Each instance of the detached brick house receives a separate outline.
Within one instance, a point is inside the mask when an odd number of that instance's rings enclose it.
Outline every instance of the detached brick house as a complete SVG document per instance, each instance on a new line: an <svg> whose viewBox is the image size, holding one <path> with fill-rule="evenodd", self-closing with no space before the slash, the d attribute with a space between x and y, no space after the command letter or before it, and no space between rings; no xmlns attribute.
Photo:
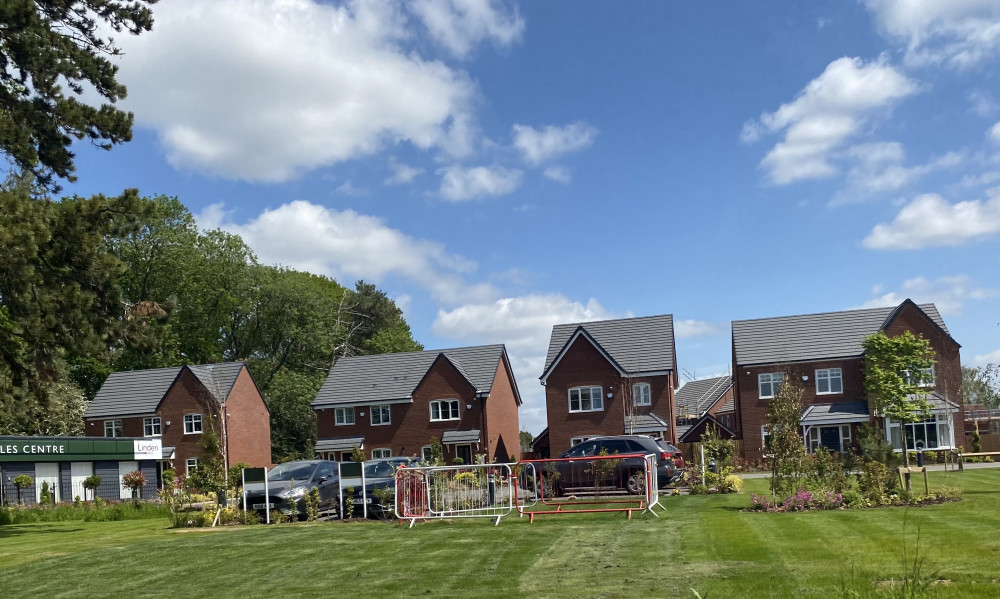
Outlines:
<svg viewBox="0 0 1000 599"><path fill-rule="evenodd" d="M736 438L734 399L734 383L730 375L688 381L676 393L676 417L678 442L683 443L700 441L708 426L714 426L722 438Z"/></svg>
<svg viewBox="0 0 1000 599"><path fill-rule="evenodd" d="M655 316L558 325L553 327L541 383L545 386L548 428L541 436L548 440L548 447L537 446L534 451L557 456L587 438L604 435L643 434L675 442L674 392L678 385L672 314Z"/></svg>
<svg viewBox="0 0 1000 599"><path fill-rule="evenodd" d="M432 437L441 442L447 464L460 457L464 463L472 463L477 454L485 454L487 461L505 461L517 459L520 453L518 410L521 400L504 345L489 345L441 350L346 357L335 362L312 405L317 415L318 440L314 449L319 456L340 461L348 461L355 446L361 448L367 458L398 456L430 456Z"/></svg>
<svg viewBox="0 0 1000 599"><path fill-rule="evenodd" d="M218 436L228 465L244 463L257 467L271 466L270 414L252 377L244 362L163 368L112 373L84 413L85 435L94 437L161 437L163 446L162 468L166 462L179 473L184 476L197 467L203 433L212 427Z"/></svg>
<svg viewBox="0 0 1000 599"><path fill-rule="evenodd" d="M965 442L962 408L960 346L951 336L936 307L905 300L899 306L827 313L736 321L732 323L734 374L737 418L746 459L761 459L766 443L768 405L789 371L804 384L802 424L803 439L810 452L822 447L845 452L857 440L857 426L868 421L883 430L886 438L897 450L902 450L904 438L907 448L942 449L960 446ZM872 413L863 385L863 339L881 330L891 338L907 330L928 340L937 356L932 373L933 382L927 384L926 397L933 407L933 414L928 421L903 426Z"/></svg>

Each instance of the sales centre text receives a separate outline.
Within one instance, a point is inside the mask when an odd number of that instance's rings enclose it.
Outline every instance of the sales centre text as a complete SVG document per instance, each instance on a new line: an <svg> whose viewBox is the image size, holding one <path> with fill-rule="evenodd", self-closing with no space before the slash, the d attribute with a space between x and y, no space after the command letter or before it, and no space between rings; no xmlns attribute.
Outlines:
<svg viewBox="0 0 1000 599"><path fill-rule="evenodd" d="M44 445L26 444L24 445L0 445L0 454L65 454L65 445Z"/></svg>

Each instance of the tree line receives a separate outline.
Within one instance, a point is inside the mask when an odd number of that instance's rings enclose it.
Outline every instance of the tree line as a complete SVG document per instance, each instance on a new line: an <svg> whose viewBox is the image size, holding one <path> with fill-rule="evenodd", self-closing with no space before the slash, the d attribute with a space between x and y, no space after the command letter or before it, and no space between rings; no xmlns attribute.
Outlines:
<svg viewBox="0 0 1000 599"><path fill-rule="evenodd" d="M374 285L359 280L351 289L328 277L260 263L251 248L237 235L221 231L199 231L191 212L176 198L163 196L146 197L131 189L117 196L51 198L30 174L10 176L0 190L0 434L53 435L82 434L82 414L109 374L116 371L245 360L270 409L274 460L311 455L316 436L315 417L309 405L334 361L341 356L419 350L398 306Z"/></svg>

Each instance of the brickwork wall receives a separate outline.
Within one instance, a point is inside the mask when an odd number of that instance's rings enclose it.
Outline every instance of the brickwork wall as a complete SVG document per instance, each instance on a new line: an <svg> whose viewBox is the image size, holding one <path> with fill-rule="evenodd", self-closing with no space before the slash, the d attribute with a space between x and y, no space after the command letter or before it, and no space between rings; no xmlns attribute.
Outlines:
<svg viewBox="0 0 1000 599"><path fill-rule="evenodd" d="M228 461L230 465L237 463L244 463L256 467L266 467L271 465L270 415L249 371L244 367L237 378L226 402L225 409L227 416Z"/></svg>
<svg viewBox="0 0 1000 599"><path fill-rule="evenodd" d="M504 360L501 360L495 375L490 395L486 402L486 432L489 446L488 459L499 461L517 460L521 452L520 447L518 407L514 390L516 383Z"/></svg>

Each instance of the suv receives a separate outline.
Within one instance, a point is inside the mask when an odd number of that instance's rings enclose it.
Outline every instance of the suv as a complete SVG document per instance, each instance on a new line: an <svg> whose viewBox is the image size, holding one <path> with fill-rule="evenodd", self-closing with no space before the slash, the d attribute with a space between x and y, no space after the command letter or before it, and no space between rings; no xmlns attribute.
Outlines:
<svg viewBox="0 0 1000 599"><path fill-rule="evenodd" d="M320 510L331 510L337 505L339 494L339 480L337 463L327 460L302 460L282 463L269 471L267 475L267 495L265 499L265 485L261 483L247 484L245 488L247 506L263 516L267 512L275 509L286 515L293 514L299 517L305 517L305 496L313 487L317 487L320 497Z"/></svg>
<svg viewBox="0 0 1000 599"><path fill-rule="evenodd" d="M609 455L622 454L653 454L660 488L665 486L683 474L683 460L677 448L646 435L622 435L616 436L596 437L580 443L566 451L559 457L566 458L592 457L605 453ZM645 480L641 475L642 465L638 459L627 458L617 462L613 471L602 472L593 466L594 462L583 461L575 462L555 462L556 467L560 474L562 481L558 486L563 489L578 487L611 486L623 488L631 494L639 494L645 492Z"/></svg>

